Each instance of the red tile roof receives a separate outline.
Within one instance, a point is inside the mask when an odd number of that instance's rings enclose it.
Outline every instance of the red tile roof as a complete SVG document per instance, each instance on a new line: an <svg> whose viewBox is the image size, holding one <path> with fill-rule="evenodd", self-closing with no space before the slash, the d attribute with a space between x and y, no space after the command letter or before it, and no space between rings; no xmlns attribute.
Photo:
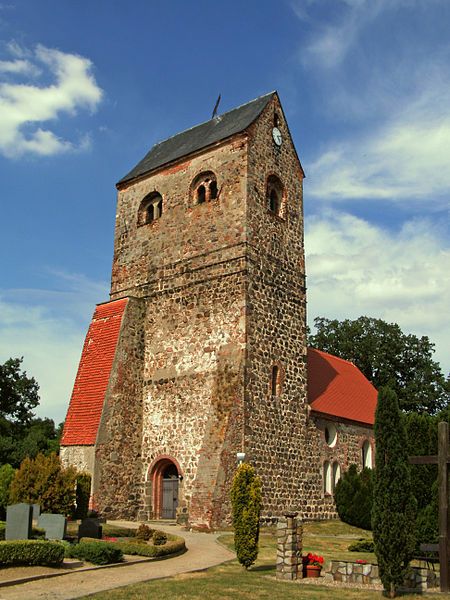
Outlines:
<svg viewBox="0 0 450 600"><path fill-rule="evenodd" d="M97 306L86 337L75 382L64 427L61 444L65 446L78 445L94 445L100 420L106 391L108 384L123 315L127 304L127 299L122 299Z"/></svg>
<svg viewBox="0 0 450 600"><path fill-rule="evenodd" d="M346 419L372 425L374 424L375 412L377 401L377 391L374 387L356 366L351 362L312 348L308 348L307 360L308 376L308 401L312 410L342 419Z"/></svg>

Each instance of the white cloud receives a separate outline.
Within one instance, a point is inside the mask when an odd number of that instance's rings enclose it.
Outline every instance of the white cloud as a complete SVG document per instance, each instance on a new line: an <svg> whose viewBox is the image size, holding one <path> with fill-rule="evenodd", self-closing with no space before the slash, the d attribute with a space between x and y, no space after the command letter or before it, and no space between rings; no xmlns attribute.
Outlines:
<svg viewBox="0 0 450 600"><path fill-rule="evenodd" d="M53 290L23 289L0 291L0 363L11 357L24 357L23 368L39 382L41 401L36 413L40 416L53 418L57 422L64 421L88 324L97 303L107 299L107 284L103 282L93 282L82 276L58 272L53 274Z"/></svg>
<svg viewBox="0 0 450 600"><path fill-rule="evenodd" d="M403 66L407 74L401 82L397 78L398 86L395 92L383 90L370 106L368 96L377 96L371 91L380 89L378 76L367 85L367 93L358 100L349 101L353 109L362 114L361 105L376 107L379 111L375 119L367 121L364 129L353 129L351 134L330 142L323 148L321 153L310 165L306 165L310 185L309 194L325 200L334 200L380 198L395 201L412 201L429 202L433 197L433 206L437 208L448 205L450 189L450 78L444 59L435 59L433 65L423 63L409 70ZM342 88L339 100L342 106L348 93Z"/></svg>
<svg viewBox="0 0 450 600"><path fill-rule="evenodd" d="M102 91L98 86L92 73L92 62L87 58L38 45L32 53L12 42L8 47L9 53L17 58L12 61L0 61L0 74L8 74L36 76L41 68L55 80L47 85L25 82L4 82L0 84L0 152L9 157L16 157L28 153L40 155L51 155L78 148L72 141L62 139L52 130L42 127L45 122L57 120L63 112L72 116L80 109L95 110L102 97ZM85 148L83 139L78 147Z"/></svg>
<svg viewBox="0 0 450 600"><path fill-rule="evenodd" d="M450 358L447 351L450 346L450 323L447 318L450 293L450 247L445 238L445 232L438 225L426 220L413 220L407 223L397 233L392 233L349 214L333 211L328 211L307 221L306 238L306 250L308 285L308 319L311 326L315 316L343 319L354 318L364 315L398 323L404 331L427 336L436 344L436 358L448 373L450 369Z"/></svg>

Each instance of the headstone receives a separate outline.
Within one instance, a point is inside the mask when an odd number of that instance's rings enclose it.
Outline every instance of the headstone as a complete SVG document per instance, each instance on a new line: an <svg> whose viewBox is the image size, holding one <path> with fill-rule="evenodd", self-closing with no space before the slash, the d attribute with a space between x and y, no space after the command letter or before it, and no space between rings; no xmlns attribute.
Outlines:
<svg viewBox="0 0 450 600"><path fill-rule="evenodd" d="M88 537L92 538L101 539L102 537L102 526L97 518L86 518L81 521L78 530L78 541L83 537Z"/></svg>
<svg viewBox="0 0 450 600"><path fill-rule="evenodd" d="M40 505L38 504L32 504L32 519L33 521L37 521L39 517L40 513Z"/></svg>
<svg viewBox="0 0 450 600"><path fill-rule="evenodd" d="M63 515L47 513L42 513L38 519L38 527L45 530L45 538L49 540L60 540L64 539L66 532L66 519Z"/></svg>
<svg viewBox="0 0 450 600"><path fill-rule="evenodd" d="M7 506L6 526L5 537L6 540L16 540L29 539L31 535L32 525L32 506L25 503L18 504Z"/></svg>

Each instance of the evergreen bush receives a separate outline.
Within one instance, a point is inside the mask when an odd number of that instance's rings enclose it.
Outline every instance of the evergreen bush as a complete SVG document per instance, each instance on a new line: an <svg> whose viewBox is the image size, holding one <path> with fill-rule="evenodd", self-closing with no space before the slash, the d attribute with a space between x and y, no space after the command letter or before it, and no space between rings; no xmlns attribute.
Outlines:
<svg viewBox="0 0 450 600"><path fill-rule="evenodd" d="M370 468L365 468L358 473L356 465L352 464L337 483L334 496L338 513L341 520L351 525L368 530L372 529L371 519L373 500L373 472Z"/></svg>
<svg viewBox="0 0 450 600"><path fill-rule="evenodd" d="M375 422L376 460L373 513L373 534L380 575L384 588L390 597L394 597L398 586L402 584L414 551L415 543L414 531L416 503L412 490L405 426L398 405L396 394L388 387L382 387L379 391Z"/></svg>
<svg viewBox="0 0 450 600"><path fill-rule="evenodd" d="M237 557L240 563L247 569L256 561L258 553L259 527L259 522L261 503L261 483L260 478L256 476L254 468L250 464L243 463L238 468L233 481L231 492L232 514L232 518L234 530L234 541Z"/></svg>
<svg viewBox="0 0 450 600"><path fill-rule="evenodd" d="M16 503L23 502L32 504L36 503L40 505L42 512L60 513L64 515L73 514L75 508L76 492L76 482L77 470L71 466L64 468L58 456L54 453L47 456L39 453L35 459L26 458L22 462L12 481L10 489L10 503Z"/></svg>
<svg viewBox="0 0 450 600"><path fill-rule="evenodd" d="M163 532L158 530L154 530L152 538L153 538L153 544L156 546L164 545L167 541L167 535Z"/></svg>
<svg viewBox="0 0 450 600"><path fill-rule="evenodd" d="M6 508L9 504L10 492L10 486L15 474L15 470L10 464L5 464L0 467L0 519L4 520L6 517Z"/></svg>
<svg viewBox="0 0 450 600"><path fill-rule="evenodd" d="M147 525L143 523L137 528L135 535L135 537L142 540L149 541L152 537L154 533L154 530L152 529Z"/></svg>
<svg viewBox="0 0 450 600"><path fill-rule="evenodd" d="M361 539L356 542L352 544L348 547L348 550L352 552L374 552L374 544L373 540L367 539Z"/></svg>
<svg viewBox="0 0 450 600"><path fill-rule="evenodd" d="M82 519L86 517L88 513L89 507L89 503L91 487L91 475L86 472L81 472L76 474L76 508L74 516L77 519Z"/></svg>
<svg viewBox="0 0 450 600"><path fill-rule="evenodd" d="M64 558L64 545L59 542L54 541L34 540L14 540L10 541L0 541L0 565L49 565L53 566L61 564Z"/></svg>
<svg viewBox="0 0 450 600"><path fill-rule="evenodd" d="M123 553L118 544L104 542L100 541L81 541L77 544L66 547L65 557L75 558L89 562L98 565L102 565L121 562L123 561Z"/></svg>

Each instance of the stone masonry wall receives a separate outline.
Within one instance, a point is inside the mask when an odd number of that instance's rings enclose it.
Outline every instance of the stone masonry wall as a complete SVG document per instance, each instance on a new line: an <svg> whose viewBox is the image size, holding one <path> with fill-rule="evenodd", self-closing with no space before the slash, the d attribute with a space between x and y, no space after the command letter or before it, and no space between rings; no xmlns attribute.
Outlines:
<svg viewBox="0 0 450 600"><path fill-rule="evenodd" d="M62 464L66 467L70 465L74 466L78 471L87 472L93 475L94 467L95 448L92 444L91 446L60 446L60 456Z"/></svg>
<svg viewBox="0 0 450 600"><path fill-rule="evenodd" d="M306 306L303 237L302 172L280 106L275 98L251 129L249 140L248 208L247 215L249 234L249 265L247 313L248 319L248 342L245 405L245 448L248 460L262 477L263 487L263 515L281 515L288 507L300 505L304 497L304 483L310 468L306 461ZM269 212L266 194L267 178L275 174L284 186L283 208L281 217ZM282 375L277 396L271 394L272 365L278 365ZM278 126L284 138L280 149L275 146L272 139L275 111L278 116ZM308 516L301 510L301 517Z"/></svg>
<svg viewBox="0 0 450 600"><path fill-rule="evenodd" d="M222 521L228 513L228 490L236 462L236 452L242 448L242 405L244 372L246 255L245 236L246 149L244 136L237 136L233 140L154 173L119 191L111 293L113 299L132 294L145 299L145 317L142 322L145 345L142 376L143 436L139 486L143 491L138 505L142 514L152 515L149 467L160 457L170 457L178 464L182 477L179 500L181 506L189 506L189 521L195 527L209 527ZM210 170L217 176L218 199L197 205L191 193L191 184L199 174ZM141 227L137 223L137 213L142 199L153 190L159 192L163 199L162 217Z"/></svg>
<svg viewBox="0 0 450 600"><path fill-rule="evenodd" d="M142 462L141 456L142 434L142 391L144 340L143 324L145 312L145 304L142 300L130 298L123 317L108 387L106 392L103 410L96 441L96 457L93 486L93 505L109 518L135 518L138 513L143 493L143 486L141 478Z"/></svg>

